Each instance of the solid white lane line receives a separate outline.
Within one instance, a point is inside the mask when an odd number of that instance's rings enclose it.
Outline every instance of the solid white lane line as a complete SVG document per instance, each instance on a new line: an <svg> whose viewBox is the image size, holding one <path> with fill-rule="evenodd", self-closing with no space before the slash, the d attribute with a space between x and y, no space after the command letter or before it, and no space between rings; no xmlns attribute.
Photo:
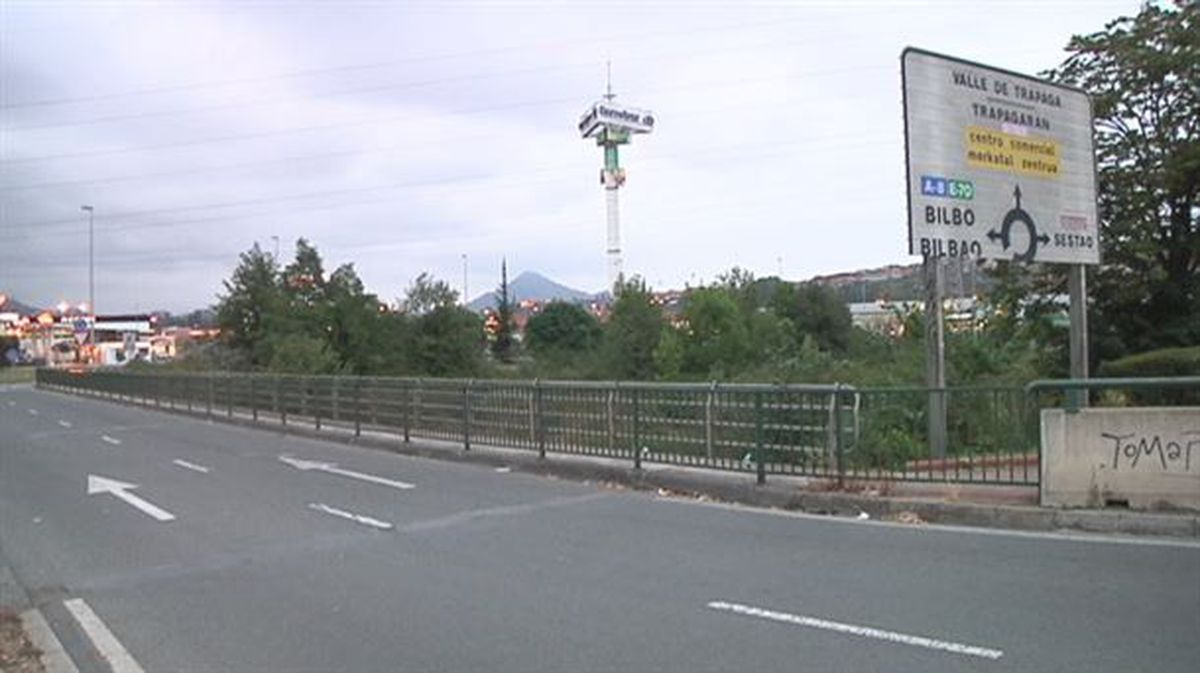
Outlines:
<svg viewBox="0 0 1200 673"><path fill-rule="evenodd" d="M71 613L92 642L96 649L106 661L114 673L145 673L143 669L98 616L83 599L76 598L64 601L64 605Z"/></svg>
<svg viewBox="0 0 1200 673"><path fill-rule="evenodd" d="M112 445L121 445L121 440L111 437L107 435L102 435L101 440Z"/></svg>
<svg viewBox="0 0 1200 673"><path fill-rule="evenodd" d="M322 503L310 503L308 507L316 511L320 511L365 525L384 530L390 530L394 527L392 523L383 521L369 517L352 513L347 511L331 507Z"/></svg>
<svg viewBox="0 0 1200 673"><path fill-rule="evenodd" d="M28 408L28 413L35 416L39 415L39 411L36 409L30 408L29 410Z"/></svg>
<svg viewBox="0 0 1200 673"><path fill-rule="evenodd" d="M176 465L183 468L202 473L209 473L210 468L178 459L171 461Z"/></svg>
<svg viewBox="0 0 1200 673"><path fill-rule="evenodd" d="M68 421L64 420L59 420L58 423L61 427L66 428L71 428L72 424Z"/></svg>
<svg viewBox="0 0 1200 673"><path fill-rule="evenodd" d="M45 619L40 610L35 608L25 611L20 615L23 625L31 643L40 651L43 668L49 673L78 673L78 669Z"/></svg>
<svg viewBox="0 0 1200 673"><path fill-rule="evenodd" d="M801 626L820 629L914 646L995 660L1003 657L1003 651L995 649L935 639L923 636L905 634L891 631L781 612L735 603L714 600L706 605L711 609Z"/></svg>

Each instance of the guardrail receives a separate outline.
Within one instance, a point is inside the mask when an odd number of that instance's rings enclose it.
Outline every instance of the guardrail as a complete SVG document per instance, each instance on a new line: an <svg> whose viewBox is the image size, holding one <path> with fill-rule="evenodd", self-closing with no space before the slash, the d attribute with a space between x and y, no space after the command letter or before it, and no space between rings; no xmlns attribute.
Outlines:
<svg viewBox="0 0 1200 673"><path fill-rule="evenodd" d="M1037 420L1041 407L1069 405L1070 389L1125 390L1137 400L1164 394L1200 398L1200 379L1096 379L1085 381L1036 381L1025 387L901 388L858 388L842 385L692 384L432 379L212 373L155 373L114 370L75 371L40 368L36 376L40 387L110 398L214 418L227 417L265 423L380 434L408 442L415 438L455 442L468 452L475 443L547 453L583 454L628 461L638 468L644 463L662 463L754 473L761 484L768 474L807 476L833 480L910 481L1037 485L1039 478L1040 452ZM948 419L946 453L934 456L928 449L926 413L931 395L943 395ZM1116 398L1096 402L1123 403L1130 399Z"/></svg>

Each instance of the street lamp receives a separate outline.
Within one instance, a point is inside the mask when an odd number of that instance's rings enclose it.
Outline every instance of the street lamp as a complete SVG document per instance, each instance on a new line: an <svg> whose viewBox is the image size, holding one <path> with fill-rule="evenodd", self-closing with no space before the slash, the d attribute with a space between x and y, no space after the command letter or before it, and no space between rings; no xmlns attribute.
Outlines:
<svg viewBox="0 0 1200 673"><path fill-rule="evenodd" d="M91 311L91 317L88 342L93 349L95 348L95 333L96 313L94 297L94 208L90 205L82 205L81 210L88 213L89 269L89 297L88 304Z"/></svg>

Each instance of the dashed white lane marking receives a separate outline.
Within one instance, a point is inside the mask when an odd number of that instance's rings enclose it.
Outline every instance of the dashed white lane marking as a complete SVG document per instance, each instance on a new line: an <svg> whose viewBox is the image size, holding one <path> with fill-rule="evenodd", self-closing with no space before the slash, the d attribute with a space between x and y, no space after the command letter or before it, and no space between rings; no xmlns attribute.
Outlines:
<svg viewBox="0 0 1200 673"><path fill-rule="evenodd" d="M782 612L735 603L714 600L706 605L711 609L800 626L821 629L919 647L996 660L1003 656L1003 651L995 649L878 629Z"/></svg>
<svg viewBox="0 0 1200 673"><path fill-rule="evenodd" d="M210 468L179 459L175 459L171 462L176 465L183 468L202 473L209 473Z"/></svg>
<svg viewBox="0 0 1200 673"><path fill-rule="evenodd" d="M98 616L83 599L76 598L64 601L64 605L71 613L92 642L96 649L106 661L114 673L145 673L143 669Z"/></svg>
<svg viewBox="0 0 1200 673"><path fill-rule="evenodd" d="M59 420L58 423L61 427L66 428L70 428L72 427L72 423L68 421L64 420Z"/></svg>
<svg viewBox="0 0 1200 673"><path fill-rule="evenodd" d="M500 467L496 467L494 471L498 473L511 473L511 467L505 466Z"/></svg>
<svg viewBox="0 0 1200 673"><path fill-rule="evenodd" d="M8 400L6 404L10 407L16 406L16 402L13 400Z"/></svg>
<svg viewBox="0 0 1200 673"><path fill-rule="evenodd" d="M107 435L102 435L101 440L112 445L121 445L121 440L111 437Z"/></svg>
<svg viewBox="0 0 1200 673"><path fill-rule="evenodd" d="M307 506L313 510L323 512L361 524L384 530L390 530L394 527L392 523L357 514L329 506L322 503L311 503Z"/></svg>
<svg viewBox="0 0 1200 673"><path fill-rule="evenodd" d="M31 408L27 410L29 414L35 416L39 415L39 411L36 409Z"/></svg>

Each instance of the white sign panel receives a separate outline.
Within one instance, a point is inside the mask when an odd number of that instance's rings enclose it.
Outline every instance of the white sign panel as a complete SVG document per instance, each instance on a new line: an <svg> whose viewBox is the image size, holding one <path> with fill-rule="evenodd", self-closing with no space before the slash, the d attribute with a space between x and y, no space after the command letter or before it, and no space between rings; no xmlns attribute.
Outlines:
<svg viewBox="0 0 1200 673"><path fill-rule="evenodd" d="M601 101L594 104L582 115L579 125L579 129L583 137L591 137L601 128L606 126L634 133L648 133L652 131L655 123L652 113L646 110L626 106L609 101Z"/></svg>
<svg viewBox="0 0 1200 673"><path fill-rule="evenodd" d="M1087 93L1034 78L908 47L902 55L908 185L909 253L924 256L965 256L1033 262L1100 263L1091 103Z"/></svg>

